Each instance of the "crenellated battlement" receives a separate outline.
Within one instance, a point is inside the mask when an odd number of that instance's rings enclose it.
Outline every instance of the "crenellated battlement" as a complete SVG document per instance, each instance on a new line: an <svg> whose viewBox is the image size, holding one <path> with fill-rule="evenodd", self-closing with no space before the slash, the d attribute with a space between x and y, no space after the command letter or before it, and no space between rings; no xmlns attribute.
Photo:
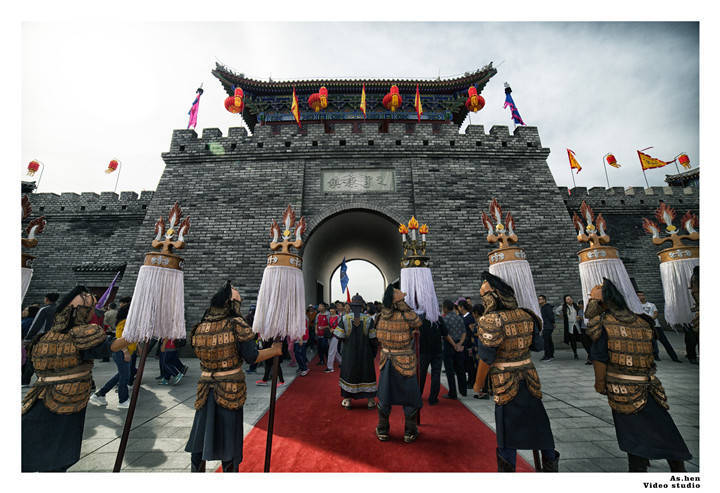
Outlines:
<svg viewBox="0 0 720 493"><path fill-rule="evenodd" d="M699 209L699 189L694 187L655 187L647 188L641 187L614 187L607 189L603 187L576 187L571 190L571 195L567 196L567 187L558 187L559 192L564 195L564 201L569 211L578 211L583 200L587 202L597 212L609 211L618 214L634 214L638 212L653 211L658 207L660 200L680 211Z"/></svg>
<svg viewBox="0 0 720 493"><path fill-rule="evenodd" d="M134 192L122 192L118 194L113 192L89 193L91 192L77 193L67 192L59 194L51 193L32 193L28 195L33 211L33 215L42 215L49 217L56 215L82 215L86 214L101 215L139 214L143 216L154 195L154 191L142 191L140 195Z"/></svg>
<svg viewBox="0 0 720 493"><path fill-rule="evenodd" d="M165 156L175 156L184 154L201 155L221 155L240 151L293 150L306 150L351 147L355 150L362 148L380 148L384 150L407 147L419 150L424 147L429 150L446 152L453 149L466 152L479 150L496 151L536 151L542 148L537 127L518 126L511 134L507 126L493 126L487 134L483 125L468 125L465 135L458 133L459 127L453 123L437 122L369 122L359 121L304 121L302 129L293 124L279 124L257 125L253 135L249 136L245 128L240 127L230 128L225 137L218 128L204 128L201 137L193 130L174 130L170 150Z"/></svg>

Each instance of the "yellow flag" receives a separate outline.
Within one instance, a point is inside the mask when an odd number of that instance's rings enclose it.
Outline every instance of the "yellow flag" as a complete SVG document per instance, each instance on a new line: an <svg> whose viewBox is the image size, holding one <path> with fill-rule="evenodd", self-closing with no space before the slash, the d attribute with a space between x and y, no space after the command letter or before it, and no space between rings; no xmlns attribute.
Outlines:
<svg viewBox="0 0 720 493"><path fill-rule="evenodd" d="M641 152L642 151L637 151L641 164L643 170L662 167L667 165L669 163L650 156Z"/></svg>
<svg viewBox="0 0 720 493"><path fill-rule="evenodd" d="M582 171L582 168L579 163L576 159L572 150L568 149L567 150L571 169L576 169L578 174L581 169Z"/></svg>
<svg viewBox="0 0 720 493"><path fill-rule="evenodd" d="M293 115L299 127L301 127L300 118L299 106L298 101L296 95L295 87L293 87L293 95L292 99L291 112Z"/></svg>
<svg viewBox="0 0 720 493"><path fill-rule="evenodd" d="M361 96L360 109L363 113L363 114L366 119L366 101L365 84L363 84Z"/></svg>
<svg viewBox="0 0 720 493"><path fill-rule="evenodd" d="M414 106L415 106L418 118L419 122L423 113L422 107L419 90L419 83L416 87L415 103Z"/></svg>

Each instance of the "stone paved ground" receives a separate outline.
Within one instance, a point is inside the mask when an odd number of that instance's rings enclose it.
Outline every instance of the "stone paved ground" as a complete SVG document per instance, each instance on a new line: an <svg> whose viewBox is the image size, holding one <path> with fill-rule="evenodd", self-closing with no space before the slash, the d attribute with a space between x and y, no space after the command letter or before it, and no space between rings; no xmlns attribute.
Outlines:
<svg viewBox="0 0 720 493"><path fill-rule="evenodd" d="M627 471L626 457L618 448L609 408L605 397L594 392L592 367L571 359L572 353L559 344L555 360L549 363L538 362L540 355L534 355L543 386L543 400L548 413L558 449L561 454L560 471L571 472ZM194 413L195 384L200 372L197 358L183 360L191 369L187 377L177 386L161 386L154 378L159 372L156 360L150 357L122 469L129 472L176 472L189 471L189 454L183 451L192 425ZM699 377L697 365L673 363L661 348L662 361L658 362L658 374L669 397L670 411L694 458L687 465L688 471L699 471ZM107 408L88 405L81 458L69 471L112 471L126 412L117 408L117 393L109 392ZM248 396L244 409L245 432L246 436L269 406L269 388L253 384L261 375L248 375ZM492 401L473 399L471 393L461 401L494 431L494 414ZM95 380L100 387L114 372L114 364L98 362L94 370ZM295 378L295 371L285 363L282 368L287 383L278 389L280 396ZM669 332L668 337L679 354L685 354L681 337ZM667 463L653 460L650 472L668 471ZM532 453L526 451L521 453L532 465ZM208 471L214 470L220 463L208 463ZM310 371L319 371L315 365Z"/></svg>

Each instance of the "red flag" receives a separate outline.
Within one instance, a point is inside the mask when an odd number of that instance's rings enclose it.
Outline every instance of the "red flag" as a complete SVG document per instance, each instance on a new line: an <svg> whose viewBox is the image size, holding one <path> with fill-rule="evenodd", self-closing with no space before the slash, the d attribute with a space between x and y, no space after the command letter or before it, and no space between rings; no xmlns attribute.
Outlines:
<svg viewBox="0 0 720 493"><path fill-rule="evenodd" d="M419 90L419 84L416 85L415 106L418 118L419 122L423 113L422 107Z"/></svg>
<svg viewBox="0 0 720 493"><path fill-rule="evenodd" d="M347 288L347 303L351 303L350 292L349 293L349 288Z"/></svg>
<svg viewBox="0 0 720 493"><path fill-rule="evenodd" d="M295 86L294 88L293 86L293 94L292 99L291 112L293 115L299 127L301 128L300 117L299 107L298 100L296 96Z"/></svg>

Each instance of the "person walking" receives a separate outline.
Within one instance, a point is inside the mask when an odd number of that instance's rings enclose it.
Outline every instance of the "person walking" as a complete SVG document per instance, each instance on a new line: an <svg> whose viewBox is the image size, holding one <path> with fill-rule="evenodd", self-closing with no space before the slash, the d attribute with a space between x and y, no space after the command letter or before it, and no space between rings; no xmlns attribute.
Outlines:
<svg viewBox="0 0 720 493"><path fill-rule="evenodd" d="M475 320L470 312L472 308L465 298L457 304L458 311L463 320L466 330L466 337L463 345L465 349L465 359L464 366L466 374L466 384L467 388L472 388L474 384L477 367L477 346L475 342L475 337L472 328L475 324Z"/></svg>
<svg viewBox="0 0 720 493"><path fill-rule="evenodd" d="M422 322L420 329L419 344L419 387L422 395L427 377L428 367L431 371L430 382L430 388L428 398L428 405L434 405L438 404L443 358L443 341L447 335L447 330L444 323L444 319L440 316L434 323L427 319L426 311L420 314Z"/></svg>
<svg viewBox="0 0 720 493"><path fill-rule="evenodd" d="M477 322L484 313L484 306L480 304L473 305L472 314L475 321L471 326L473 333L475 348L479 351L479 342L476 335L478 327ZM490 389L489 375L481 384L478 391L474 391L473 398L480 399L489 399ZM478 367L480 361L478 356L478 361L476 365ZM473 389L478 386L474 384ZM477 367L475 372L477 373ZM477 374L475 376L477 379ZM476 384L475 380L473 380Z"/></svg>
<svg viewBox="0 0 720 493"><path fill-rule="evenodd" d="M309 321L306 316L306 329L302 338L294 342L293 349L298 368L295 372L301 376L305 376L309 373L307 357L307 352L306 354L309 338Z"/></svg>
<svg viewBox="0 0 720 493"><path fill-rule="evenodd" d="M656 305L653 303L648 301L644 292L642 291L637 291L638 297L642 305L643 312L654 320L654 332L656 336L656 340L653 341L653 354L656 361L660 361L659 353L659 349L657 345L657 340L661 343L670 357L675 362L681 362L668 339L658 319L658 311Z"/></svg>
<svg viewBox="0 0 720 493"><path fill-rule="evenodd" d="M133 343L119 351L112 352L112 357L117 369L117 373L107 381L101 389L91 395L89 402L98 406L107 406L106 394L117 385L118 389L118 409L128 409L130 400L128 387L131 377L131 357L137 348L137 343ZM116 325L115 335L119 340L122 336L126 320L129 310L129 305L125 305L116 313L119 321Z"/></svg>
<svg viewBox="0 0 720 493"><path fill-rule="evenodd" d="M331 307L328 319L329 341L329 345L327 361L327 368L324 370L326 374L334 371L334 364L336 359L339 365L342 363L342 359L340 346L340 339L335 335L335 331L338 327L340 319L340 315L345 315L345 308L343 304L340 312L336 313Z"/></svg>
<svg viewBox="0 0 720 493"><path fill-rule="evenodd" d="M565 295L563 303L555 309L555 315L563 317L564 331L564 342L570 344L575 360L578 360L577 347L577 341L579 338L589 357L590 351L590 347L586 345L586 341L582 339L582 334L578 322L578 306L570 295Z"/></svg>
<svg viewBox="0 0 720 493"><path fill-rule="evenodd" d="M442 318L447 331L444 348L444 362L448 384L449 393L443 397L451 399L457 399L458 392L463 396L467 396L467 385L465 377L465 369L464 364L465 352L464 343L466 336L466 332L465 325L462 318L455 311L455 306L451 300L448 299L443 302L443 313Z"/></svg>
<svg viewBox="0 0 720 493"><path fill-rule="evenodd" d="M271 359L264 360L264 372L263 377L255 382L257 386L267 386L269 381L272 377L272 369L273 363ZM283 385L284 383L284 378L281 364L284 359L289 358L287 344L284 340L281 347L282 351L279 358L278 371L278 386ZM273 340L260 340L260 350L273 348Z"/></svg>
<svg viewBox="0 0 720 493"><path fill-rule="evenodd" d="M315 324L318 349L318 366L327 366L329 347L329 336L330 338L329 322L330 312L328 312L325 303L319 303L317 312L315 318Z"/></svg>
<svg viewBox="0 0 720 493"><path fill-rule="evenodd" d="M538 300L541 310L542 324L543 322L542 335L544 342L544 356L540 360L548 362L554 360L554 344L552 336L554 330L555 316L553 306L547 302L547 298L543 295L539 295Z"/></svg>
<svg viewBox="0 0 720 493"><path fill-rule="evenodd" d="M656 369L652 353L653 319L643 314L638 315L630 311L624 297L610 280L603 278L603 284L595 286L591 292L586 313L589 319L588 332L593 344L591 349L595 376L594 388L599 394L606 395L611 409L619 448L628 455L628 472L647 472L650 459L666 459L672 472L686 472L684 461L689 460L693 457L668 411L667 396L660 381L655 375Z"/></svg>

